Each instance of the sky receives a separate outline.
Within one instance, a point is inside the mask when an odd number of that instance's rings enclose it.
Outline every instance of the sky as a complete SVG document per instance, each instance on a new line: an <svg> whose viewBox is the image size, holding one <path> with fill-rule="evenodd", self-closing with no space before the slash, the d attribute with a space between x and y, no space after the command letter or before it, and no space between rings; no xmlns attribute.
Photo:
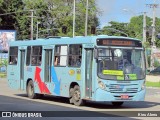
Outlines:
<svg viewBox="0 0 160 120"><path fill-rule="evenodd" d="M101 15L98 16L100 20L100 28L104 27L105 26L109 25L108 22L113 21L119 22L123 22L127 23L129 22L131 17L136 16L142 15L144 13L142 12L147 12L147 16L152 17L153 15L153 9L146 5L149 4L159 4L159 5L156 9L156 17L159 17L160 19L160 0L96 0L96 5L97 3L98 8L101 12Z"/></svg>

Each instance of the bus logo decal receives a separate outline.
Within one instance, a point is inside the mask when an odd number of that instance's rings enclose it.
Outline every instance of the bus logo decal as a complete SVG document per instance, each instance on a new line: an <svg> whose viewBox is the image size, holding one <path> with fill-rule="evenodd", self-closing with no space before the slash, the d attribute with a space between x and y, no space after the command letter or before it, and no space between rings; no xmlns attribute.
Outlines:
<svg viewBox="0 0 160 120"><path fill-rule="evenodd" d="M51 94L49 90L45 84L44 85L44 81L43 83L40 76L41 68L37 67L36 66L35 75L35 80L38 84L38 88L39 87L41 93L44 93Z"/></svg>
<svg viewBox="0 0 160 120"><path fill-rule="evenodd" d="M69 69L69 75L74 75L75 73L75 71L71 69L70 71Z"/></svg>

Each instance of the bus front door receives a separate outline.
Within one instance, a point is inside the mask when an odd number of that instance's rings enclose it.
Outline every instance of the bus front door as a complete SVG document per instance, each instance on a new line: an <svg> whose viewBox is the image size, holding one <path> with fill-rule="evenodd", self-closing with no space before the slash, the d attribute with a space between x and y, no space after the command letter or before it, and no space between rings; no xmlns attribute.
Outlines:
<svg viewBox="0 0 160 120"><path fill-rule="evenodd" d="M25 58L25 50L20 50L20 60L21 58L20 62L21 60L20 65L20 89L23 90L24 90L24 72Z"/></svg>
<svg viewBox="0 0 160 120"><path fill-rule="evenodd" d="M85 74L85 83L86 93L85 91L86 98L90 99L91 97L92 99L92 70L93 56L93 49L86 49L86 54L85 58L86 56L85 64L86 62L85 67L85 71L86 69Z"/></svg>

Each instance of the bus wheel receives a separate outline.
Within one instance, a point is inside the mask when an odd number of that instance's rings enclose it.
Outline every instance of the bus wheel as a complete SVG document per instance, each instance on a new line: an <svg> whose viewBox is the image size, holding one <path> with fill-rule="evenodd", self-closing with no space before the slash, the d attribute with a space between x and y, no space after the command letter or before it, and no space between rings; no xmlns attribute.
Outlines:
<svg viewBox="0 0 160 120"><path fill-rule="evenodd" d="M69 94L70 92L70 96L69 100L70 104L73 104L75 102L73 100L74 88L70 88Z"/></svg>
<svg viewBox="0 0 160 120"><path fill-rule="evenodd" d="M82 106L84 103L85 102L81 99L81 95L80 88L78 85L75 85L73 89L73 96L72 97L74 105L78 106Z"/></svg>
<svg viewBox="0 0 160 120"><path fill-rule="evenodd" d="M117 106L117 107L122 105L124 103L122 102L112 102L112 105Z"/></svg>
<svg viewBox="0 0 160 120"><path fill-rule="evenodd" d="M37 97L37 94L34 93L34 85L32 80L30 80L27 86L27 94L29 98L34 99Z"/></svg>

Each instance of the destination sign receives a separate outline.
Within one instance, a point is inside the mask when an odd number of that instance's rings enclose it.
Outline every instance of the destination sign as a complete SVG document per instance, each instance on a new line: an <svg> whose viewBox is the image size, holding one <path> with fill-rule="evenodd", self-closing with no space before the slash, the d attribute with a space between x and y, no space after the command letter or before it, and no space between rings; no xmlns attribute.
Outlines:
<svg viewBox="0 0 160 120"><path fill-rule="evenodd" d="M141 41L126 39L97 39L97 45L104 46L116 46L131 47L142 47L142 45Z"/></svg>

